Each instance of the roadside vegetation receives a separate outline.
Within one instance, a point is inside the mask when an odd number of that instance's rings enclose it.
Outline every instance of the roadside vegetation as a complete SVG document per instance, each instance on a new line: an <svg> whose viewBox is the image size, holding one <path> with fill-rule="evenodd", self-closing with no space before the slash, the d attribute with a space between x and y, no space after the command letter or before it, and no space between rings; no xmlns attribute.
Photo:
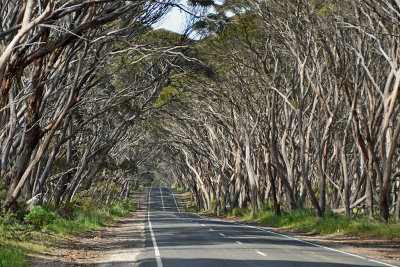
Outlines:
<svg viewBox="0 0 400 267"><path fill-rule="evenodd" d="M126 216L130 212L137 210L132 201L117 201L100 208L95 207L90 197L86 197L82 203L74 203L73 209L62 215L56 213L45 207L40 206L36 206L27 214L22 219L18 219L15 213L8 214L0 219L0 266L26 266L27 262L28 254L41 253L49 249L49 245L51 245L74 233L92 231L111 224L117 218Z"/></svg>
<svg viewBox="0 0 400 267"><path fill-rule="evenodd" d="M379 217L375 218L370 218L364 214L359 214L364 211L354 209L352 217L347 215L330 211L326 211L324 218L317 217L313 209L309 208L298 209L291 212L287 212L283 211L280 215L275 215L274 206L272 202L263 202L258 212L257 217L254 217L252 207L248 203L247 207L236 207L232 209L228 206L221 210L221 215L241 221L244 223L255 223L263 226L267 226L276 228L291 229L300 232L325 235L331 237L345 235L356 237L375 237L389 239L400 239L400 223L393 222L385 223ZM210 210L200 210L196 209L196 204L191 198L188 190L183 187L175 185L173 188L185 196L186 211L189 212L216 216L215 203L214 199L211 201L212 205Z"/></svg>
<svg viewBox="0 0 400 267"><path fill-rule="evenodd" d="M299 209L289 213L284 212L278 216L274 214L273 206L265 203L263 203L262 207L259 211L257 217L253 217L253 212L250 206L245 208L235 207L232 211L228 211L226 216L240 218L245 222L252 222L267 226L279 228L291 229L302 232L332 236L347 235L357 237L376 237L390 239L400 239L400 223L385 223L377 219L371 219L364 215L354 215L350 217L343 214L335 213L328 210L323 218L319 218L312 209Z"/></svg>

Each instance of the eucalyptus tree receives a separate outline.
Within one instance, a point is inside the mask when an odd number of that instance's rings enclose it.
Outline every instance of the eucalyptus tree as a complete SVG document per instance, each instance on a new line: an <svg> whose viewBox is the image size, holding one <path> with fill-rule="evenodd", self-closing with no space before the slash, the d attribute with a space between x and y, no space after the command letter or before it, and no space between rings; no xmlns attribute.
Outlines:
<svg viewBox="0 0 400 267"><path fill-rule="evenodd" d="M326 209L345 211L348 216L357 208L357 213L367 209L370 216L375 215L375 206L379 207L381 218L387 221L391 212L398 219L399 209L398 163L399 155L398 64L397 33L399 6L392 1L290 1L249 1L228 1L215 8L220 13L199 22L196 27L208 35L198 43L199 58L214 70L213 77L189 74L182 82L183 87L194 100L192 105L187 105L170 118L176 121L168 129L175 156L186 162L187 172L192 174L185 178L184 163L176 166L176 176L179 181L195 188L210 181L218 181L221 168L227 177L233 177L228 184L238 183L238 190L229 191L229 186L223 189L232 201L240 194L249 195L255 216L261 200L271 197L277 206L279 200L290 210L302 205L312 206L318 216L322 217ZM229 11L235 15L227 19L225 11ZM239 182L245 176L245 183ZM215 176L210 180L209 173Z"/></svg>
<svg viewBox="0 0 400 267"><path fill-rule="evenodd" d="M135 98L140 99L134 106L131 114L124 117L110 133L109 142L96 152L106 154L131 125L147 107L159 90L169 72L170 61L163 60L166 50L159 47L152 49L142 43L133 41L150 30L149 26L166 13L174 1L113 1L16 1L7 1L1 4L2 19L0 37L0 70L1 90L0 94L1 156L1 176L9 188L4 207L7 209L13 206L27 180L31 180L34 194L38 193L48 176L49 169L60 148L66 143L68 148L67 161L71 162L72 138L79 138L78 130L73 127L84 127L119 104L131 101ZM139 74L131 75L138 79L131 86L108 95L108 99L91 97L99 92L101 82L108 78L107 75L99 75L103 66L113 57L123 54L137 58L129 64L140 63L147 73L145 81ZM38 165L49 150L53 148L44 173L40 176L41 169ZM79 110L93 113L84 119L79 120ZM84 159L95 157L96 151L91 154L87 149ZM171 49L167 52L172 59L178 52ZM77 145L90 140L87 136L81 138ZM75 175L74 181L79 180L79 170ZM62 177L66 177L75 170L70 170ZM95 135L91 145L96 145ZM30 178L33 169L36 176ZM151 59L150 54L157 55ZM106 105L95 105L102 102Z"/></svg>
<svg viewBox="0 0 400 267"><path fill-rule="evenodd" d="M399 63L398 39L394 37L399 32L399 15L400 7L399 3L390 1L367 1L361 6L357 1L353 1L354 7L355 21L343 22L346 26L350 26L353 30L352 34L357 37L357 41L349 44L356 58L356 66L360 68L362 75L357 89L365 93L358 96L358 106L354 115L356 119L360 120L364 132L357 143L362 153L368 171L369 189L373 198L370 203L372 213L374 199L377 200L382 218L387 221L389 217L390 203L390 195L394 193L392 181L396 180L398 165L394 162L398 162L399 134L400 134L398 97L400 80Z"/></svg>

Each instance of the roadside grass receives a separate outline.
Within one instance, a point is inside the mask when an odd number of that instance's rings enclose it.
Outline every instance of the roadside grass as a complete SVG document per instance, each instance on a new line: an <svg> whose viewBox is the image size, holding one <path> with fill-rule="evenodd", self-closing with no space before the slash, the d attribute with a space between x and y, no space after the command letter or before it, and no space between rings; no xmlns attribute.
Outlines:
<svg viewBox="0 0 400 267"><path fill-rule="evenodd" d="M328 211L325 214L324 218L318 218L312 210L301 209L289 213L285 213L279 216L275 216L272 211L261 211L257 218L253 219L251 215L251 219L260 222L265 225L281 228L288 228L303 232L309 232L332 236L341 235L347 235L363 237L378 237L392 239L400 238L400 223L382 223L378 221L362 217L348 217L342 214L339 214Z"/></svg>
<svg viewBox="0 0 400 267"><path fill-rule="evenodd" d="M9 216L0 220L0 267L15 266L27 266L27 261L28 255L45 252L49 249L49 245L57 243L64 237L74 233L92 231L104 226L111 224L117 218L126 216L128 212L137 211L132 201L123 201L121 202L116 202L105 207L98 209L94 208L89 210L84 210L79 207L74 210L72 217L66 218L56 215L54 220L46 224L40 225L39 229L26 222L21 222Z"/></svg>
<svg viewBox="0 0 400 267"><path fill-rule="evenodd" d="M22 252L20 248L0 243L0 266L15 266L17 267L22 266L26 266L26 258L27 256Z"/></svg>
<svg viewBox="0 0 400 267"><path fill-rule="evenodd" d="M130 212L136 211L136 207L134 205L132 201L123 201L119 202L116 202L103 208L98 209L82 210L78 210L74 211L74 216L71 218L65 218L59 217L53 222L45 227L45 229L51 232L63 235L67 235L73 233L92 231L108 225L112 223L116 218L126 216Z"/></svg>
<svg viewBox="0 0 400 267"><path fill-rule="evenodd" d="M170 188L175 189L180 193L184 194L188 194L191 193L182 186L174 185Z"/></svg>
<svg viewBox="0 0 400 267"><path fill-rule="evenodd" d="M245 221L251 221L260 223L262 225L280 228L293 229L297 231L313 233L331 236L346 235L361 237L377 237L391 239L400 239L400 223L386 223L360 216L355 217L353 216L348 217L343 214L340 214L329 211L325 212L324 218L318 218L313 210L305 209L300 209L293 211L290 213L282 212L281 216L275 216L273 212L270 208L262 209L259 212L257 218L253 218L251 206L246 208L236 208L226 215L232 217L241 217Z"/></svg>
<svg viewBox="0 0 400 267"><path fill-rule="evenodd" d="M48 240L47 236L41 234L37 232L32 232L32 227L26 225L22 225L14 221L12 224L5 224L3 221L0 225L0 267L13 266L26 266L27 254L34 253L40 253L45 251L46 247L42 243Z"/></svg>
<svg viewBox="0 0 400 267"><path fill-rule="evenodd" d="M110 213L104 210L98 210L90 213L82 212L77 213L74 218L66 219L61 217L57 217L57 219L52 223L44 227L44 228L52 233L55 233L63 235L69 235L67 234L82 232L95 230L100 227L105 226L109 223L111 223L114 218Z"/></svg>

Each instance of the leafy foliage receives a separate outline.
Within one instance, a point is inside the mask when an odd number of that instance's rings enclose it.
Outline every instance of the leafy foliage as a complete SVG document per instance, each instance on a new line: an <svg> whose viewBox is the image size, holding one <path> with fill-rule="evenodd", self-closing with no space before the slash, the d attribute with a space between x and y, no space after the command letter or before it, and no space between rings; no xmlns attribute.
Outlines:
<svg viewBox="0 0 400 267"><path fill-rule="evenodd" d="M199 6L206 7L211 6L215 4L214 1L215 0L189 0L188 3L195 6Z"/></svg>
<svg viewBox="0 0 400 267"><path fill-rule="evenodd" d="M27 214L24 218L25 221L33 225L36 230L40 229L46 225L51 224L56 218L56 216L54 212L48 212L40 206L37 206L33 207L29 214Z"/></svg>

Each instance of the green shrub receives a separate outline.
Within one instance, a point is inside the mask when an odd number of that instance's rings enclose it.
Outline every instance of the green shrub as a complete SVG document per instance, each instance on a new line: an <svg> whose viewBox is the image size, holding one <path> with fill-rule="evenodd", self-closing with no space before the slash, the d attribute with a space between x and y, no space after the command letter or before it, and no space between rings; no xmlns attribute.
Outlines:
<svg viewBox="0 0 400 267"><path fill-rule="evenodd" d="M137 211L136 210L136 208L132 200L123 200L125 201L121 201L121 202L123 209L129 212Z"/></svg>
<svg viewBox="0 0 400 267"><path fill-rule="evenodd" d="M121 201L115 202L110 205L108 210L110 214L114 216L121 217L125 216L128 212L132 212L137 210L136 209L132 200L128 200L124 201Z"/></svg>
<svg viewBox="0 0 400 267"><path fill-rule="evenodd" d="M74 196L74 204L75 210L79 210L78 211L82 210L87 213L90 213L94 211L96 207L95 206L94 201L90 195L89 197L89 193L88 190L83 190L85 191L80 192Z"/></svg>
<svg viewBox="0 0 400 267"><path fill-rule="evenodd" d="M76 211L74 218L63 218L59 217L51 224L47 226L47 229L54 232L62 234L67 234L77 232L91 231L97 229L101 226L104 226L112 222L113 216L109 213L108 209L99 209L90 213L87 213L83 211Z"/></svg>
<svg viewBox="0 0 400 267"><path fill-rule="evenodd" d="M177 191L181 193L185 193L190 192L184 188L186 187L180 186L175 184L175 185L172 186L172 188L177 190Z"/></svg>
<svg viewBox="0 0 400 267"><path fill-rule="evenodd" d="M243 208L237 207L233 209L231 215L237 217L241 217L246 216L252 213L252 211L251 207Z"/></svg>
<svg viewBox="0 0 400 267"><path fill-rule="evenodd" d="M40 206L37 206L33 207L29 214L27 214L24 218L25 221L33 225L36 230L41 229L42 227L51 223L55 220L56 215L52 212L48 212Z"/></svg>
<svg viewBox="0 0 400 267"><path fill-rule="evenodd" d="M273 202L263 201L260 206L259 208L259 212L264 212L273 210Z"/></svg>
<svg viewBox="0 0 400 267"><path fill-rule="evenodd" d="M116 216L120 217L124 216L124 213L125 211L121 202L117 202L113 203L109 209L110 214Z"/></svg>
<svg viewBox="0 0 400 267"><path fill-rule="evenodd" d="M198 211L197 208L196 203L197 202L193 201L188 200L187 203L187 212L196 213Z"/></svg>

